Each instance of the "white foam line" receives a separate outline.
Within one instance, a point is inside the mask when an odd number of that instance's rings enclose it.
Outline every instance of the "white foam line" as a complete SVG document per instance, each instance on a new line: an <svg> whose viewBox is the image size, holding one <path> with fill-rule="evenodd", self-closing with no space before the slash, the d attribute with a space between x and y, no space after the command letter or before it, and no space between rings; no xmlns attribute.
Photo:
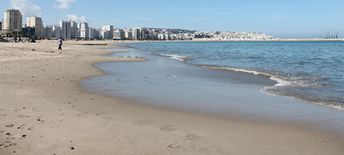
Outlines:
<svg viewBox="0 0 344 155"><path fill-rule="evenodd" d="M187 57L185 56L176 55L172 54L159 54L162 56L169 57L170 59L184 62Z"/></svg>
<svg viewBox="0 0 344 155"><path fill-rule="evenodd" d="M292 85L292 82L287 81L270 74L262 72L252 70L242 69L235 68L229 67L215 67L209 66L211 67L205 66L206 67L213 69L229 70L230 71L240 72L247 73L255 75L259 75L268 76L269 78L270 79L277 82L278 83L273 86L287 86Z"/></svg>
<svg viewBox="0 0 344 155"><path fill-rule="evenodd" d="M262 75L270 77L268 78L278 83L273 86L270 86L264 87L261 91L269 95L277 96L281 96L277 93L278 94L270 92L267 89L274 87L291 86L296 83L288 81L287 81L270 74L262 72L251 70L234 68L230 67L226 67L208 66L202 66L212 69L216 69L232 71L239 72L247 73L255 75ZM320 102L308 101L306 100L307 102L322 106L324 106L335 110L344 111L344 106L337 104L332 103ZM291 96L286 96L284 97L289 97L295 99L301 99ZM284 96L283 94L282 96Z"/></svg>

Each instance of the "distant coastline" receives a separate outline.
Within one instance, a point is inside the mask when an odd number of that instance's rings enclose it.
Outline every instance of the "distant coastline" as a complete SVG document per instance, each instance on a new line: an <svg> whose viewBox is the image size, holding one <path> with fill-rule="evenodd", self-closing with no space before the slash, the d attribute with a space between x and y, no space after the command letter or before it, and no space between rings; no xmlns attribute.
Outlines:
<svg viewBox="0 0 344 155"><path fill-rule="evenodd" d="M344 41L344 38L333 39L317 38L275 38L271 39L267 39L263 40L259 39L259 40L250 39L234 40L235 39L227 40L211 39L194 39L189 41L220 41L231 42L231 41L233 42L240 41L238 42L243 41L270 41L274 42L275 40L275 42L284 41L296 41L294 42L301 41Z"/></svg>
<svg viewBox="0 0 344 155"><path fill-rule="evenodd" d="M344 41L344 38L332 39L316 38L285 38L281 39L280 38L276 39L266 40L267 41Z"/></svg>
<svg viewBox="0 0 344 155"><path fill-rule="evenodd" d="M148 42L339 42L344 41L344 38L340 39L333 39L315 38L274 38L276 39L258 40L248 40L250 39L244 40L229 40L203 39L184 40L114 40L111 42L116 43L129 43Z"/></svg>

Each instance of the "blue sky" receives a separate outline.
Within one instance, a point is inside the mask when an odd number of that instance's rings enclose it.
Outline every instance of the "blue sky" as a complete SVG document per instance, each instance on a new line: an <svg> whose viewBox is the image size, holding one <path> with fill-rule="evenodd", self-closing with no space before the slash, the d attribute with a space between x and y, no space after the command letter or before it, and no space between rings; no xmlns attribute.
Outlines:
<svg viewBox="0 0 344 155"><path fill-rule="evenodd" d="M330 32L339 32L344 35L344 0L0 0L0 10L4 10L10 8L19 8L27 16L35 15L42 16L45 24L57 24L59 20L65 20L70 18L88 21L92 27L99 27L104 24L111 24L117 27L130 27L134 26L153 27L180 28L207 31L250 31L261 32L274 35L278 37L307 37L320 36Z"/></svg>

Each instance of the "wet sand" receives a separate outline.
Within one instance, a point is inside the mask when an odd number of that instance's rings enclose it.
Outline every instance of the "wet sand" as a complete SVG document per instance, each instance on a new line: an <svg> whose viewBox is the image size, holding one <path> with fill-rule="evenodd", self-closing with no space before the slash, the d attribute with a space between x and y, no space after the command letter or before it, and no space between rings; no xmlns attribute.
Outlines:
<svg viewBox="0 0 344 155"><path fill-rule="evenodd" d="M121 57L141 57L147 60L142 62L112 62L98 63L95 66L105 72L106 76L94 77L81 81L82 85L89 91L119 97L131 103L170 109L181 111L204 114L224 118L237 118L256 121L261 120L275 122L301 125L319 129L326 129L344 136L344 114L342 111L314 104L309 102L294 98L268 94L263 91L265 87L270 87L276 84L270 77L242 72L212 69L206 67L194 65L168 58L154 55L147 51L141 51L131 48L125 49L115 49L115 51L127 51L119 53L117 52L110 56Z"/></svg>
<svg viewBox="0 0 344 155"><path fill-rule="evenodd" d="M143 61L136 58L110 57L104 56L112 51L105 45L94 46L105 42L66 42L61 54L55 49L56 43L52 41L43 41L36 44L20 44L0 43L0 50L0 95L1 99L0 106L0 155L15 154L26 155L49 154L91 154L207 154L309 154L344 154L343 140L326 131L313 130L300 126L277 123L271 123L259 121L246 121L237 117L222 119L215 117L172 110L151 107L134 103L129 104L119 98L85 92L80 86L80 81L88 77L103 75L101 71L95 68L92 64L108 61Z"/></svg>

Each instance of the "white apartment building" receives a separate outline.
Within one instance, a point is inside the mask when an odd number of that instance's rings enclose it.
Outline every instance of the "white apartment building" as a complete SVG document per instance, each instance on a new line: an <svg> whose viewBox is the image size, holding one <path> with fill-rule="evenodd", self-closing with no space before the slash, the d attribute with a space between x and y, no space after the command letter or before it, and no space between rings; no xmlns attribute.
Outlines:
<svg viewBox="0 0 344 155"><path fill-rule="evenodd" d="M2 26L2 30L7 33L18 32L22 32L22 15L20 11L15 9L9 9L11 10L7 10L4 12L4 16Z"/></svg>
<svg viewBox="0 0 344 155"><path fill-rule="evenodd" d="M39 39L45 38L44 37L44 29L43 25L42 18L33 16L34 17L28 17L27 20L27 26L35 29L35 37Z"/></svg>
<svg viewBox="0 0 344 155"><path fill-rule="evenodd" d="M143 29L139 28L133 28L132 31L132 39L135 40L140 40L141 38L141 30Z"/></svg>
<svg viewBox="0 0 344 155"><path fill-rule="evenodd" d="M132 40L132 29L125 29L124 32L125 30L124 34L125 32L125 38L128 40Z"/></svg>
<svg viewBox="0 0 344 155"><path fill-rule="evenodd" d="M89 39L90 38L89 34L90 36L89 32L89 28L88 23L84 22L82 23L80 23L80 38L83 39Z"/></svg>
<svg viewBox="0 0 344 155"><path fill-rule="evenodd" d="M104 25L101 30L101 37L104 39L113 39L113 33L114 27L111 25Z"/></svg>
<svg viewBox="0 0 344 155"><path fill-rule="evenodd" d="M113 33L113 39L116 40L124 40L125 38L125 33L123 29L115 29Z"/></svg>

